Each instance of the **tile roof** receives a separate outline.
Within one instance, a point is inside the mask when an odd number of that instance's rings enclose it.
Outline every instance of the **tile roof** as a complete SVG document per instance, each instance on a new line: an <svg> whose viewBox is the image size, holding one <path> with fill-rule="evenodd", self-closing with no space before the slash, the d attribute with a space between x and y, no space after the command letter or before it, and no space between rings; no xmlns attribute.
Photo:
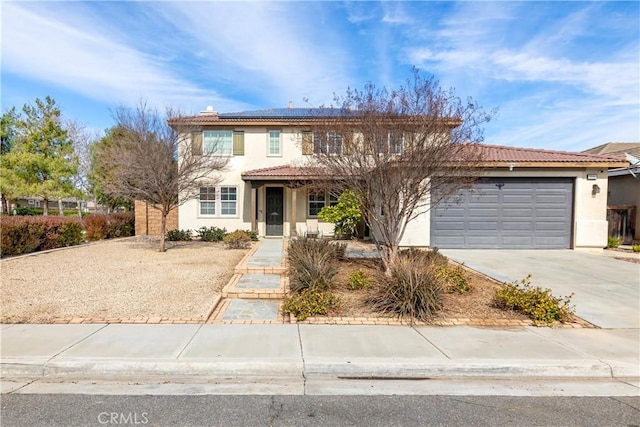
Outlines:
<svg viewBox="0 0 640 427"><path fill-rule="evenodd" d="M277 166L246 171L241 174L243 179L246 179L250 177L269 178L295 178L300 179L311 178L319 176L319 168L307 167L297 167L289 165L284 165L280 166Z"/></svg>
<svg viewBox="0 0 640 427"><path fill-rule="evenodd" d="M493 145L479 144L484 163L488 166L504 166L509 163L527 167L573 167L577 164L586 166L596 164L602 167L610 166L625 167L628 163L624 158L612 156L606 156L588 153L569 152ZM242 179L307 179L320 176L318 169L309 167L297 167L289 165L278 166L246 171L242 173Z"/></svg>
<svg viewBox="0 0 640 427"><path fill-rule="evenodd" d="M612 163L626 162L623 156L602 155L582 152L572 152L538 149L480 144L482 156L486 162L529 162L578 163Z"/></svg>

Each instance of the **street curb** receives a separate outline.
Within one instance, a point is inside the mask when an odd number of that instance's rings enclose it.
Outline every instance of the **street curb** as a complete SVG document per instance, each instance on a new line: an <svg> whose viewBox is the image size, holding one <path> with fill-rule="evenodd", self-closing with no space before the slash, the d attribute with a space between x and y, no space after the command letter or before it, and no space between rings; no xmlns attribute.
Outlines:
<svg viewBox="0 0 640 427"><path fill-rule="evenodd" d="M313 376L336 377L344 379L398 379L459 378L562 379L640 379L640 371L634 363L607 363L592 359L562 360L479 360L463 359L452 361L425 359L365 358L356 359L320 358L305 359L289 358L269 360L244 358L240 359L199 360L121 359L86 360L77 359L46 361L39 359L5 359L0 365L0 369L3 379L31 377L36 378L82 377L89 378L120 377L124 378L157 377L188 377L209 378L234 377L302 377Z"/></svg>

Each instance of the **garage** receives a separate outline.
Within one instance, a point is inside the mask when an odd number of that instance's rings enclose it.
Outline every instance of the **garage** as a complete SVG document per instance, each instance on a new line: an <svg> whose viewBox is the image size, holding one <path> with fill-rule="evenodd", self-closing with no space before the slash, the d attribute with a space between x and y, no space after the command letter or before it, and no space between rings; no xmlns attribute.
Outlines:
<svg viewBox="0 0 640 427"><path fill-rule="evenodd" d="M431 210L431 246L442 248L469 248L562 249L571 247L573 194L574 180L570 178L488 178L477 182L472 191L462 191L459 196L443 202Z"/></svg>

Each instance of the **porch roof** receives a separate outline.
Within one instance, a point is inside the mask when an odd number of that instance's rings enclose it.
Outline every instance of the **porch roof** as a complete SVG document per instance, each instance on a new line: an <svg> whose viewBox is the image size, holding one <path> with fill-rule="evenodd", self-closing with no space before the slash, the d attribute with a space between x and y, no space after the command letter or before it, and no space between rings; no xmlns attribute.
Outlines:
<svg viewBox="0 0 640 427"><path fill-rule="evenodd" d="M273 167L257 169L246 171L241 174L242 179L246 181L257 181L262 180L277 181L282 180L286 181L295 180L308 180L322 177L322 175L319 168L309 167L297 167L289 165L282 165Z"/></svg>

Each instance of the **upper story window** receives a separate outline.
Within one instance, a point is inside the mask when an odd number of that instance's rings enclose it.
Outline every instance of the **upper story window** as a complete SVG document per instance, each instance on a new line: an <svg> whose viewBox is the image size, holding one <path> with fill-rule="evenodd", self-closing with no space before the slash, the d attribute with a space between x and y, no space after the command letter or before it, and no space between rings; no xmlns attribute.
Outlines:
<svg viewBox="0 0 640 427"><path fill-rule="evenodd" d="M404 150L404 136L403 132L386 132L378 134L373 137L375 148L375 153L380 154L394 154L399 155L403 154Z"/></svg>
<svg viewBox="0 0 640 427"><path fill-rule="evenodd" d="M270 130L268 133L268 156L282 156L281 130Z"/></svg>
<svg viewBox="0 0 640 427"><path fill-rule="evenodd" d="M212 130L203 132L203 151L206 153L210 153L218 155L233 155L233 131L229 130Z"/></svg>
<svg viewBox="0 0 640 427"><path fill-rule="evenodd" d="M313 132L313 154L342 154L343 150L343 139L341 135L335 132Z"/></svg>

